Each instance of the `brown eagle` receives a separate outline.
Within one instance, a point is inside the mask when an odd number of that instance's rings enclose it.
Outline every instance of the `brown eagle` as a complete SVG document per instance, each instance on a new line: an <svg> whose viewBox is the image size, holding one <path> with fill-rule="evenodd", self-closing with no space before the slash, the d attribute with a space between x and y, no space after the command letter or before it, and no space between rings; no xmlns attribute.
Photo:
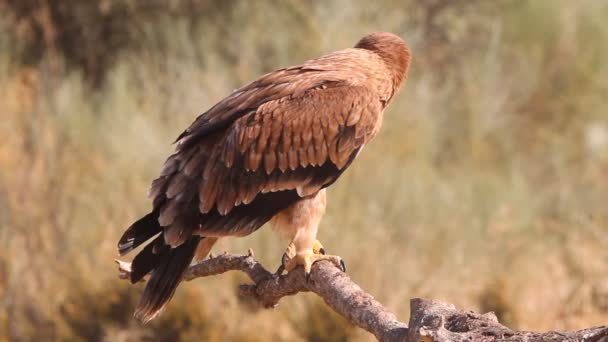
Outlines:
<svg viewBox="0 0 608 342"><path fill-rule="evenodd" d="M219 237L244 236L252 233L269 221L290 242L281 264L288 272L302 264L308 276L314 262L326 258L344 270L344 264L339 257L325 254L316 238L317 230L326 206L326 188L335 182L368 142L377 134L382 124L383 112L406 78L410 61L410 51L402 39L392 33L373 33L364 37L352 48L337 51L295 66L271 72L236 90L197 118L176 140L176 151L165 162L159 177L152 182L148 196L154 201L152 211L129 227L117 244L121 256L154 237L132 261L131 283L135 283L149 273L151 275L134 316L145 322L157 316L173 295L184 272L193 260L203 260Z"/></svg>

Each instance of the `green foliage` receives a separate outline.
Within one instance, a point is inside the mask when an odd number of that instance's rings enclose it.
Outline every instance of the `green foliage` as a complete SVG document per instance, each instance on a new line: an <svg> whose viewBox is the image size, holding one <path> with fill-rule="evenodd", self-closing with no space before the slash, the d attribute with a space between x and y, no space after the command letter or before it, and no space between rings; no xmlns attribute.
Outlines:
<svg viewBox="0 0 608 342"><path fill-rule="evenodd" d="M514 327L539 330L577 328L606 323L608 295L605 272L608 187L608 119L607 110L608 6L598 1L391 1L369 2L271 1L26 1L0 0L0 217L0 340L114 340L223 341L371 340L370 336L352 327L313 296L286 297L275 310L262 310L235 293L242 276L229 274L182 284L168 309L159 319L143 327L130 317L142 288L117 279L113 259L116 255L115 244L124 228L149 209L145 191L171 149L170 143L193 118L240 85L262 73L353 44L367 31L386 30L400 34L412 45L414 60L407 84L385 115L385 128L329 193L329 208L319 235L329 252L345 257L352 278L407 321L409 297L423 296L443 299L471 309L494 310ZM250 246L269 268L277 266L284 248L271 231L264 229L250 237L222 241L217 249L243 254Z"/></svg>

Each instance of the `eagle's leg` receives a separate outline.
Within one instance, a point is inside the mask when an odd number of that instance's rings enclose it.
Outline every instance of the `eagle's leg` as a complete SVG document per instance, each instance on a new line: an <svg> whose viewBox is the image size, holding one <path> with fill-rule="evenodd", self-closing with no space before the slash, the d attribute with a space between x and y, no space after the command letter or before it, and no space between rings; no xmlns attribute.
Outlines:
<svg viewBox="0 0 608 342"><path fill-rule="evenodd" d="M320 242L316 239L318 228L326 206L326 191L323 189L314 194L303 198L278 214L273 219L273 227L290 241L286 251L283 256L281 266L277 272L279 275L284 270L290 271L299 265L303 265L307 276L309 275L313 263L320 260L328 260L334 263L338 268L345 270L344 263L339 256L324 255L324 249Z"/></svg>

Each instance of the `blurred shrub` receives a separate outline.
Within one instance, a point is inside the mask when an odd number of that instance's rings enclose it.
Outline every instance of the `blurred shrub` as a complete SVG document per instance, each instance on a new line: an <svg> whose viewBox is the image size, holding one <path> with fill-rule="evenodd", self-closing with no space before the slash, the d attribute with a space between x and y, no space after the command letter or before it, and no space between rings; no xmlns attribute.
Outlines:
<svg viewBox="0 0 608 342"><path fill-rule="evenodd" d="M79 288L66 299L59 309L60 317L66 329L57 337L62 340L76 338L83 341L191 341L199 340L217 341L217 337L222 335L222 325L213 323L213 318L208 316L204 301L196 291L190 291L184 296L178 297L174 302L159 318L147 325L143 325L131 317L133 309L137 303L142 287L125 286L122 282L96 290L92 290L85 287ZM47 339L50 337L42 335Z"/></svg>
<svg viewBox="0 0 608 342"><path fill-rule="evenodd" d="M306 341L316 342L327 341L346 342L352 337L356 328L354 325L335 312L320 298L315 298L306 305L304 317L299 319L293 323L294 327Z"/></svg>
<svg viewBox="0 0 608 342"><path fill-rule="evenodd" d="M172 32L167 32L168 27L174 26L194 37L202 33L201 39L214 41L217 49L213 52L218 58L233 61L238 58L239 50L231 47L226 41L234 40L249 25L238 10L243 4L236 1L186 0L163 1L115 0L86 1L72 0L58 1L36 0L0 0L0 9L11 23L8 30L19 52L18 60L26 65L36 65L46 59L55 73L60 73L63 68L81 70L91 84L99 85L121 54L135 53L144 55L150 53L164 55L171 52L175 45L182 43ZM293 1L264 1L255 3L254 7L273 8L288 16L292 24L302 23L306 19L301 15L311 6ZM264 56L263 48L274 48L269 45L259 47Z"/></svg>
<svg viewBox="0 0 608 342"><path fill-rule="evenodd" d="M39 0L0 0L0 9L12 20L11 33L20 50L20 61L28 65L36 65L46 58L50 59L53 68L60 68L59 63L65 62L68 69L80 69L91 83L98 85L121 53L137 52L141 53L150 48L161 49L167 45L170 38L162 34L162 21L176 20L184 23L187 30L192 30L197 23L218 24L229 14L232 5L230 1L190 0L170 1L154 0L150 1L118 0L85 1L73 0L57 1ZM148 41L151 37L156 41Z"/></svg>
<svg viewBox="0 0 608 342"><path fill-rule="evenodd" d="M235 62L238 58L240 51L229 42L235 41L254 25L268 25L264 22L256 23L255 15L269 10L279 13L291 25L299 25L306 33L299 38L291 36L292 43L284 40L283 44L293 44L293 48L304 51L311 36L324 34L311 25L308 13L314 13L317 4L311 2L264 0L248 5L238 1L186 0L163 1L117 0L84 1L74 0L52 1L46 0L0 0L0 9L11 23L8 29L19 52L18 60L26 65L36 65L46 59L53 71L59 73L62 68L81 70L88 81L97 86L122 53L149 54L169 54L179 38L166 32L167 27L178 26L194 37L200 34L202 39L216 41L214 54L219 58ZM487 17L499 12L506 2L502 1L489 4L482 1L454 1L435 0L422 3L411 1L400 2L386 1L369 10L378 11L387 7L406 12L409 25L418 27L421 35L417 50L426 57L418 62L432 65L437 68L444 68L467 49L483 43ZM260 57L272 52L278 32L274 32L268 43L264 43L264 36L257 37L262 41L256 43ZM477 13L486 15L471 20ZM267 68L277 67L268 62Z"/></svg>

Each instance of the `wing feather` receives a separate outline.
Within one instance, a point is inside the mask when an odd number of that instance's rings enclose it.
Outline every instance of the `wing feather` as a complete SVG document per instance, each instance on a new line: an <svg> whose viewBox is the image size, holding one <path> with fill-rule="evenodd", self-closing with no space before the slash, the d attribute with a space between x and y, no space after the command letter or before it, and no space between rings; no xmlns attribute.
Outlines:
<svg viewBox="0 0 608 342"><path fill-rule="evenodd" d="M369 141L373 136L365 133L377 131L371 127L377 123L382 111L381 102L374 94L364 88L354 87L337 87L312 90L298 98L283 99L266 103L255 112L238 119L227 131L224 139L219 140L218 147L222 155L235 155L234 164L217 164L212 173L207 174L201 188L206 189L213 187L207 183L221 184L222 191L214 195L203 189L199 194L201 203L205 203L202 212L210 211L212 199L205 196L215 195L215 203L220 214L227 215L236 206L252 202L258 194L264 193L291 190L297 190L302 194L311 194L334 180L330 175L319 176L315 173L325 164L329 162L339 170L343 169L359 148ZM351 120L352 114L342 115L345 111L358 111L356 120ZM332 99L331 106L318 107L318 103L327 103L326 98ZM366 101L376 102L376 106L360 106ZM240 135L244 129L261 133ZM240 142L238 147L231 143L236 141ZM232 148L232 152L224 151Z"/></svg>

